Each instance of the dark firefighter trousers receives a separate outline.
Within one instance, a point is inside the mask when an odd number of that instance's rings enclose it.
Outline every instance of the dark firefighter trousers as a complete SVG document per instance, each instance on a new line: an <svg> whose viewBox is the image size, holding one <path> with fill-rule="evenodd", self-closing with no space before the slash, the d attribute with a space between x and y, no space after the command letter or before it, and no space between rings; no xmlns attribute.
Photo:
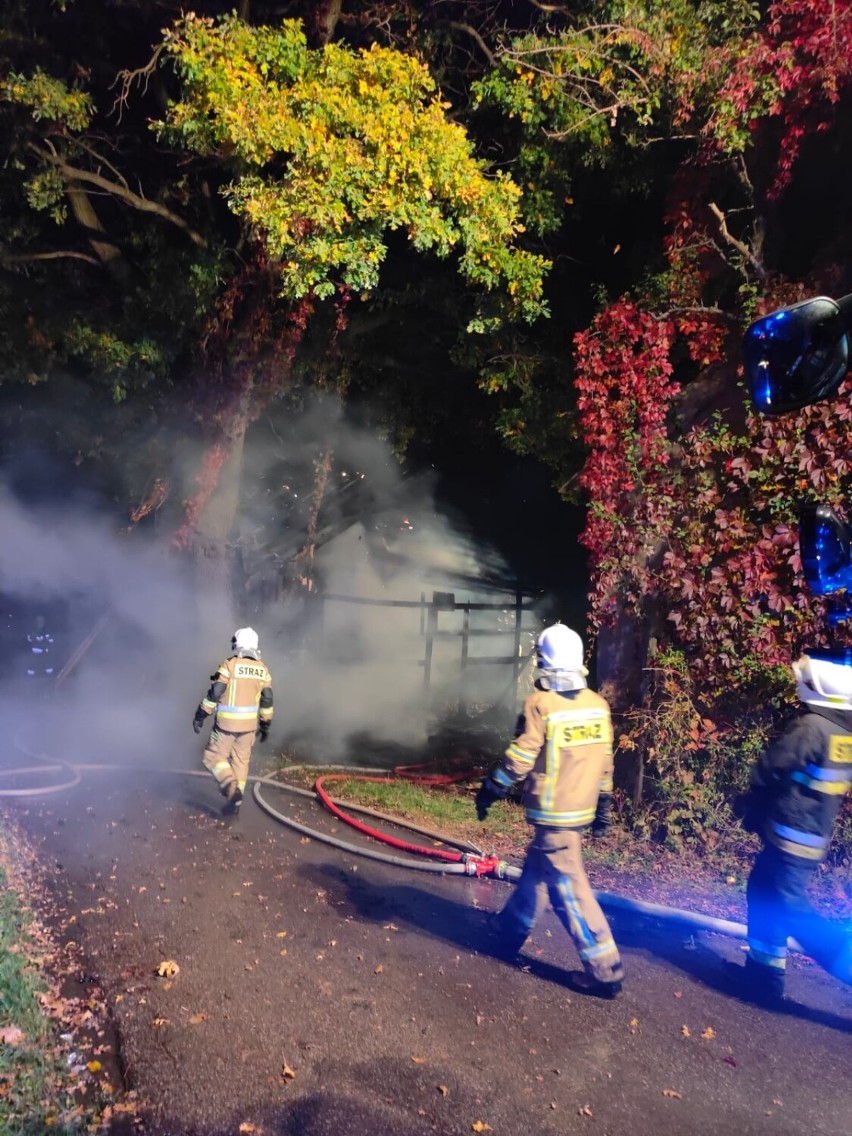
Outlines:
<svg viewBox="0 0 852 1136"><path fill-rule="evenodd" d="M852 940L841 924L825 918L813 906L806 893L817 866L817 861L799 859L767 843L757 856L747 883L748 936L750 960L783 974L786 966L788 936L795 938L804 952L841 981L852 984Z"/></svg>

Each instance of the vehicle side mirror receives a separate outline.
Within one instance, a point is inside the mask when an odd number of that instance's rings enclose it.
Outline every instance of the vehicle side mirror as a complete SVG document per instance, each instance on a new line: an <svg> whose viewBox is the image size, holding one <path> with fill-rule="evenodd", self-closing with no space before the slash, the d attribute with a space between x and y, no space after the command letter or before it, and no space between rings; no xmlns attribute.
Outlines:
<svg viewBox="0 0 852 1136"><path fill-rule="evenodd" d="M826 297L816 297L773 312L753 322L744 334L743 345L745 372L751 396L757 410L766 415L777 415L800 409L834 394L848 372L850 351L849 335L852 328L852 294L836 301Z"/></svg>

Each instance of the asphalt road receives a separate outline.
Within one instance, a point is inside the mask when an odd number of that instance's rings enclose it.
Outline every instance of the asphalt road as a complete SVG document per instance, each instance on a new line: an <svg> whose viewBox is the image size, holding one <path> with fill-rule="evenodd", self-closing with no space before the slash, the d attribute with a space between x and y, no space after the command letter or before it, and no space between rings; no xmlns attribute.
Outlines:
<svg viewBox="0 0 852 1136"><path fill-rule="evenodd" d="M789 1011L772 1014L739 1001L729 992L721 961L743 957L738 942L619 914L612 922L629 974L623 995L613 1003L569 993L563 974L578 967L574 949L550 911L542 918L517 968L488 955L485 918L507 899L509 884L399 869L341 852L272 821L249 799L236 822L218 818L219 798L209 780L168 776L133 780L100 773L68 793L6 802L6 811L27 834L69 924L57 931L76 940L87 980L98 984L114 1016L125 1080L147 1105L150 1136L211 1136L215 1134L427 1136L489 1132L497 1136L676 1136L845 1136L852 1128L852 992L801 959L791 970ZM346 839L354 838L305 800L277 794L280 809ZM181 969L171 981L156 975L159 964L172 959Z"/></svg>

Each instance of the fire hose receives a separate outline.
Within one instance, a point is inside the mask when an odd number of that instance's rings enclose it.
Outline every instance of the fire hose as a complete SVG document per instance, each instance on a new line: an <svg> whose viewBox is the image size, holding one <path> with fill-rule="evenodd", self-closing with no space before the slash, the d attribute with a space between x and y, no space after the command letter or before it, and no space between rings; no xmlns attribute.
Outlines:
<svg viewBox="0 0 852 1136"><path fill-rule="evenodd" d="M465 841L461 841L366 807L341 801L330 796L323 787L328 781L359 777L388 783L387 770L335 766L340 772L322 775L311 790L288 784L275 775L251 775L253 797L260 808L274 820L308 837L353 855L412 870L479 877L488 876L512 882L520 878L521 870ZM337 818L366 835L411 855L401 856L345 841L334 835L304 824L274 807L264 795L265 789L273 789L319 801ZM595 890L594 894L603 907L740 939L747 938L747 928L742 923L632 898L615 893ZM74 763L58 761L30 751L16 738L15 747L42 764L1 770L0 776L45 774L56 771L62 778L47 785L14 789L0 788L0 799L39 796L73 789L86 773L127 772L126 767L118 764ZM390 823L446 845L442 850L396 838L350 817L351 812ZM154 770L181 776L211 777L206 770ZM802 949L791 940L792 949ZM461 776L449 775L455 780L462 780ZM411 859L412 854L424 859Z"/></svg>
<svg viewBox="0 0 852 1136"><path fill-rule="evenodd" d="M348 817L341 806L345 803L328 797L321 783L333 779L362 779L388 782L387 772L379 770L350 769L346 772L323 776L314 784L314 790L303 789L271 777L256 777L252 795L263 810L280 822L306 835L350 853L416 870L473 876L491 876L514 883L520 878L522 870L493 855L485 855L478 849L457 852L428 849L398 840ZM391 855L350 843L302 824L274 808L263 795L263 789L270 786L326 803L324 797L335 806L331 811L339 819L367 835L396 847L432 856L441 862L422 862ZM738 939L747 939L747 927L742 923L631 898L615 893L592 889L602 907L675 923L693 929L723 934ZM345 808L385 819L400 827L423 832L403 819L387 816L346 802ZM447 844L455 843L451 838L432 833L425 833ZM790 940L791 948L800 949L794 941Z"/></svg>

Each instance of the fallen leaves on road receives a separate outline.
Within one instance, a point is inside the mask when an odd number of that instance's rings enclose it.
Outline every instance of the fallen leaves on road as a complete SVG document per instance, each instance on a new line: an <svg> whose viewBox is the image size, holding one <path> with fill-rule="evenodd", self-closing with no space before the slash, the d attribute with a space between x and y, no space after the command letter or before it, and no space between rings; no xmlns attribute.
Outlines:
<svg viewBox="0 0 852 1136"><path fill-rule="evenodd" d="M165 960L159 964L156 972L158 976L169 979L173 978L178 974L180 969L178 964L173 960Z"/></svg>
<svg viewBox="0 0 852 1136"><path fill-rule="evenodd" d="M708 1026L701 1034L702 1039L708 1040L712 1040L716 1036L714 1028Z"/></svg>
<svg viewBox="0 0 852 1136"><path fill-rule="evenodd" d="M442 1097L446 1097L449 1091L446 1085L441 1084L436 1087L438 1091Z"/></svg>
<svg viewBox="0 0 852 1136"><path fill-rule="evenodd" d="M189 1020L189 1024L193 1025L197 1025L206 1020L206 1014L202 1012L198 1012L190 1016Z"/></svg>
<svg viewBox="0 0 852 1136"><path fill-rule="evenodd" d="M423 1057L416 1056L412 1056L411 1061L416 1064L424 1064L426 1059Z"/></svg>
<svg viewBox="0 0 852 1136"><path fill-rule="evenodd" d="M664 1097L678 1099L678 1100L683 1099L682 1094L674 1089L667 1088L662 1090L662 1094Z"/></svg>
<svg viewBox="0 0 852 1136"><path fill-rule="evenodd" d="M686 1024L681 1027L681 1033L683 1037L689 1037L691 1036L689 1028Z"/></svg>
<svg viewBox="0 0 852 1136"><path fill-rule="evenodd" d="M489 1132L493 1131L490 1125L482 1121L477 1120L471 1124L471 1130L477 1133Z"/></svg>
<svg viewBox="0 0 852 1136"><path fill-rule="evenodd" d="M593 1113L591 1107L587 1104L578 1109L578 1115L592 1117Z"/></svg>
<svg viewBox="0 0 852 1136"><path fill-rule="evenodd" d="M281 1077L286 1082L296 1078L296 1073L285 1060L282 1067Z"/></svg>

